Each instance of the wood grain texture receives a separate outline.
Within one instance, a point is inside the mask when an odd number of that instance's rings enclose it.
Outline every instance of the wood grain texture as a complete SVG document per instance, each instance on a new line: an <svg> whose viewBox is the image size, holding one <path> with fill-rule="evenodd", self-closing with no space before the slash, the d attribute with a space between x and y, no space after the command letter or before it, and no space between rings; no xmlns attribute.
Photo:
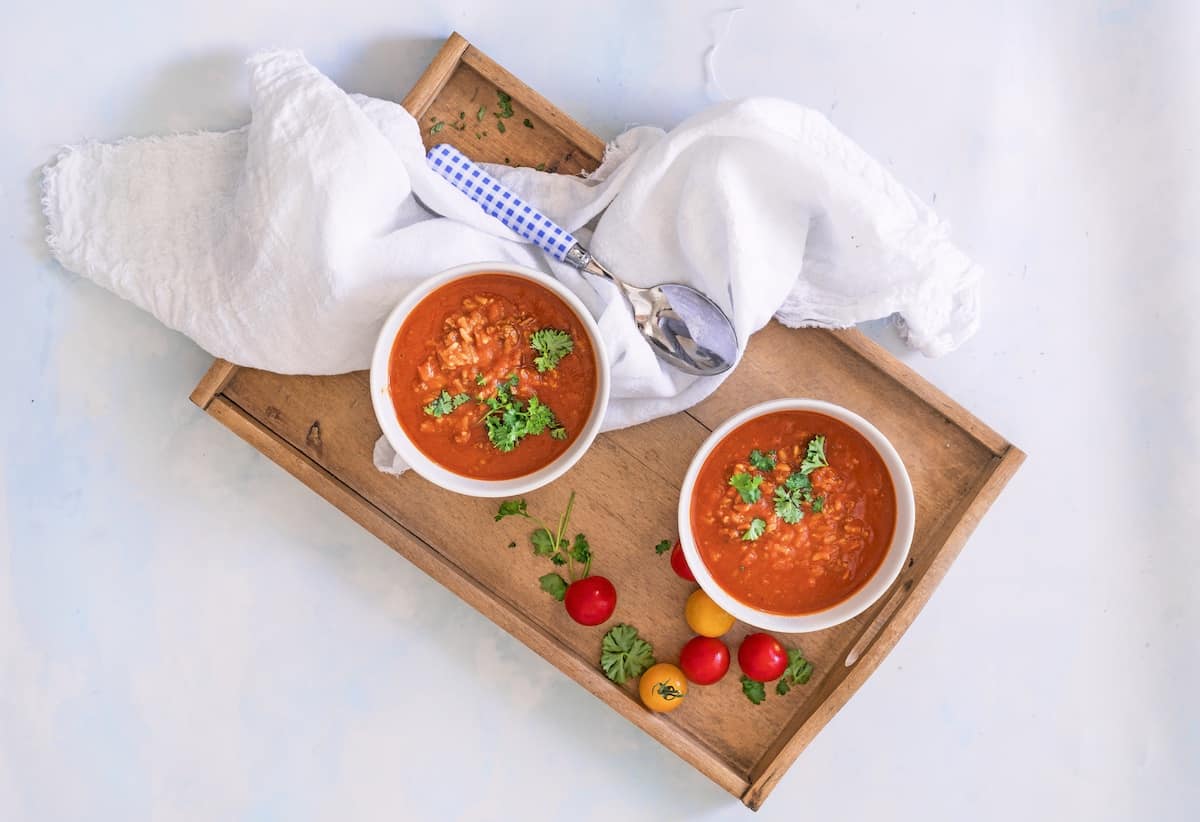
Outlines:
<svg viewBox="0 0 1200 822"><path fill-rule="evenodd" d="M912 474L918 519L909 563L889 592L862 616L824 632L783 638L802 647L817 669L810 684L754 708L745 700L733 673L714 686L695 689L683 707L667 716L651 715L638 704L632 683L620 688L603 677L596 666L604 628L579 627L536 584L549 565L528 550L528 530L519 523L492 521L496 502L455 496L411 474L396 478L375 472L370 455L380 431L373 415L366 371L331 377L283 376L216 362L191 399L409 560L742 801L756 809L809 742L876 668L924 605L980 518L1024 456L984 424L857 331L792 330L773 323L752 337L744 360L721 388L691 411L600 436L582 460L558 482L527 497L531 509L551 518L574 489L579 495L572 527L588 535L596 553L594 570L612 579L620 592L616 621L632 622L654 645L660 659L672 659L690 634L682 616L684 600L694 587L678 579L651 547L661 539L675 539L678 490L692 455L714 426L751 403L788 395L838 402L870 419L896 446ZM448 141L477 160L535 166L572 174L595 168L605 145L461 38L453 34L404 102L421 124L426 145ZM513 111L503 133L496 129L499 91L511 95ZM724 638L733 650L748 629L740 625Z"/></svg>

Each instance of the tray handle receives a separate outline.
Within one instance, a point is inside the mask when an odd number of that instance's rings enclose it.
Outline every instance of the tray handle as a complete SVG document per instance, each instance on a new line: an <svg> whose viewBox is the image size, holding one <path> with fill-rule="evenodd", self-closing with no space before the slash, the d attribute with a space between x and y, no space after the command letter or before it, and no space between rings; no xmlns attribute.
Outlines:
<svg viewBox="0 0 1200 822"><path fill-rule="evenodd" d="M916 580L909 578L894 591L885 604L847 654L844 660L845 667L851 667L859 661L865 655L907 597L914 586Z"/></svg>

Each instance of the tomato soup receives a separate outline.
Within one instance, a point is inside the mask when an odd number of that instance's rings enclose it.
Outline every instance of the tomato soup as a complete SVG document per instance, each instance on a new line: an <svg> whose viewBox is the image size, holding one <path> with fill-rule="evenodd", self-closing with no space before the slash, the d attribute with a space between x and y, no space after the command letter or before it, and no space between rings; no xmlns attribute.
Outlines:
<svg viewBox="0 0 1200 822"><path fill-rule="evenodd" d="M815 613L838 604L857 592L878 569L893 537L897 511L895 489L881 456L860 433L841 421L819 413L789 410L772 413L746 422L723 439L705 461L697 477L691 503L691 526L701 557L716 583L734 598L758 610L791 616Z"/></svg>
<svg viewBox="0 0 1200 822"><path fill-rule="evenodd" d="M523 476L542 468L564 453L582 430L590 414L597 389L596 351L587 331L572 309L552 291L527 279L499 273L485 273L457 279L433 291L414 307L398 331L389 360L390 395L399 423L415 446L428 458L454 473L478 479L497 480Z"/></svg>

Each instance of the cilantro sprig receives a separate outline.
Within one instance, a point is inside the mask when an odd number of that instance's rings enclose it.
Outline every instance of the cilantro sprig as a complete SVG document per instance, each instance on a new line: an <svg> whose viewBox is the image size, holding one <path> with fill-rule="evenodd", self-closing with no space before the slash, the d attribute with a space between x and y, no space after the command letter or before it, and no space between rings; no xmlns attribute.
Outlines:
<svg viewBox="0 0 1200 822"><path fill-rule="evenodd" d="M574 345L573 340L567 332L552 328L545 328L532 333L530 340L530 346L541 356L535 357L534 364L540 374L556 367L561 360L572 352Z"/></svg>
<svg viewBox="0 0 1200 822"><path fill-rule="evenodd" d="M426 414L435 417L441 417L447 415L469 401L469 395L462 393L451 395L447 390L443 389L438 396L423 409Z"/></svg>
<svg viewBox="0 0 1200 822"><path fill-rule="evenodd" d="M625 624L619 624L610 629L602 639L600 663L601 669L610 680L621 685L630 679L641 675L656 662L651 644L640 637L636 628Z"/></svg>
<svg viewBox="0 0 1200 822"><path fill-rule="evenodd" d="M529 512L525 498L501 502L494 517L495 522L514 516L534 521L539 527L530 534L530 542L534 555L547 558L557 567L565 567L570 582L589 576L593 554L585 534L577 533L572 541L567 539L568 527L576 496L572 490L563 514L559 518L555 528ZM558 572L551 572L539 577L540 588L561 602L569 584ZM582 573L576 573L576 565L582 566Z"/></svg>
<svg viewBox="0 0 1200 822"><path fill-rule="evenodd" d="M661 555L671 550L672 546L671 542L665 538L655 545L654 549L657 555Z"/></svg>

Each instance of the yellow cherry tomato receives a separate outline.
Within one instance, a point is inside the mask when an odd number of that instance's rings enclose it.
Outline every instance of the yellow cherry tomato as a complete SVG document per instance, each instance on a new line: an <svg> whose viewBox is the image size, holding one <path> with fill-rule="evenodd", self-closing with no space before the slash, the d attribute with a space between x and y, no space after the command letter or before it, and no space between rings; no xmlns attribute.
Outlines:
<svg viewBox="0 0 1200 822"><path fill-rule="evenodd" d="M681 705L687 693L688 687L687 681L680 669L674 665L666 663L659 663L649 668L642 676L639 682L639 694L644 706L655 712L671 712Z"/></svg>
<svg viewBox="0 0 1200 822"><path fill-rule="evenodd" d="M734 617L722 609L702 590L698 589L689 596L685 608L685 618L688 625L696 634L707 637L719 637L728 632L735 622Z"/></svg>

